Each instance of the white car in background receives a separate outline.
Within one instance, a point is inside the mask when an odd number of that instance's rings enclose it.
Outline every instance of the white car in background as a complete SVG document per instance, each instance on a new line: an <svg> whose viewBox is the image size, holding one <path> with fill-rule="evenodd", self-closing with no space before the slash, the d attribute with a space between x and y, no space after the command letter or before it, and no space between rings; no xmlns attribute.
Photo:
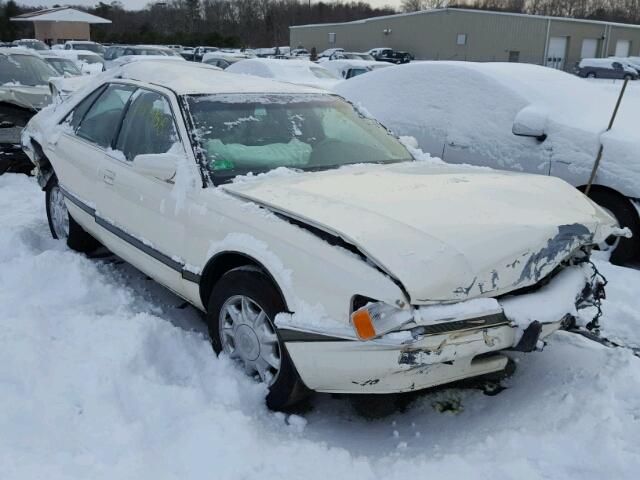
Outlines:
<svg viewBox="0 0 640 480"><path fill-rule="evenodd" d="M589 179L601 141L604 146L602 160L589 197L613 214L621 226L628 227L633 234L632 238L611 239L600 248L613 250L611 260L616 263L628 263L640 258L640 135L638 131L638 113L640 109L636 98L628 94L623 101L613 128L610 132L604 133L616 102L618 92L554 69L524 64L453 62L423 62L381 70L336 86L335 91L364 108L396 134L415 137L421 149L450 163L480 165L500 169L556 176L583 190Z"/></svg>
<svg viewBox="0 0 640 480"><path fill-rule="evenodd" d="M106 69L106 62L102 56L89 50L52 50L50 54L55 55L72 60L81 71L83 74L88 75L99 73Z"/></svg>
<svg viewBox="0 0 640 480"><path fill-rule="evenodd" d="M229 66L226 71L230 73L245 74L301 85L325 89L330 89L334 87L341 81L339 77L322 66L306 60L290 59L292 60L256 58L239 61Z"/></svg>
<svg viewBox="0 0 640 480"><path fill-rule="evenodd" d="M218 51L205 53L202 59L201 63L211 65L222 69L226 69L231 65L245 59L252 58L255 56L238 51L226 51L220 50Z"/></svg>
<svg viewBox="0 0 640 480"><path fill-rule="evenodd" d="M85 51L89 51L104 57L105 50L106 50L104 46L98 43L90 41L66 41L63 46L64 50L69 51L78 50Z"/></svg>
<svg viewBox="0 0 640 480"><path fill-rule="evenodd" d="M32 119L23 137L23 146L36 166L38 180L46 193L46 209L52 236L83 252L95 247L96 240L204 312L215 351L227 355L270 389L266 401L271 408L286 408L311 390L350 393L384 393L414 390L503 369L508 362L501 349L532 351L542 338L584 316L579 311L602 296L602 283L588 257L591 246L616 232L613 218L566 183L550 177L517 174L418 160L388 131L338 96L311 88L215 71L204 73L199 65L149 61L127 64L117 77L97 79L75 95Z"/></svg>
<svg viewBox="0 0 640 480"><path fill-rule="evenodd" d="M342 59L334 60L322 62L322 66L333 73L340 78L348 79L382 68L391 67L392 64L384 62L362 60Z"/></svg>

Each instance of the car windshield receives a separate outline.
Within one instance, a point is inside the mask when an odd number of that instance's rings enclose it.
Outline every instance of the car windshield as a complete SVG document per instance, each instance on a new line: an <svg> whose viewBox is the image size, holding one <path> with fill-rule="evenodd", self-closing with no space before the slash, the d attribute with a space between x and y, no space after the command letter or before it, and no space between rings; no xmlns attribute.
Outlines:
<svg viewBox="0 0 640 480"><path fill-rule="evenodd" d="M216 183L227 181L238 175L264 172L280 167L287 167L305 170L318 170L335 168L343 165L361 163L390 163L410 160L411 156L402 144L375 121L360 114L347 102L333 95L304 94L292 95L227 94L223 95L187 95L187 103L195 128L198 147L206 156L206 165Z"/></svg>
<svg viewBox="0 0 640 480"><path fill-rule="evenodd" d="M46 61L55 68L56 71L61 75L67 74L73 76L77 76L82 74L80 70L72 60L61 58L46 58Z"/></svg>
<svg viewBox="0 0 640 480"><path fill-rule="evenodd" d="M10 55L0 54L0 84L6 84L8 83L31 86L42 85L47 85L50 77L59 76L55 69L40 58L32 55L12 54Z"/></svg>
<svg viewBox="0 0 640 480"><path fill-rule="evenodd" d="M105 48L101 45L94 43L76 43L71 45L74 50L88 50L101 55L105 53Z"/></svg>

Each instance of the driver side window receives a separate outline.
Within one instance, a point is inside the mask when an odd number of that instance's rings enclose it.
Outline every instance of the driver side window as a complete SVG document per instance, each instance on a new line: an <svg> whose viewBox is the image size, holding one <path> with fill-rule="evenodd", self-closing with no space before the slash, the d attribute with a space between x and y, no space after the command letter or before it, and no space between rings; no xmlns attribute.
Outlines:
<svg viewBox="0 0 640 480"><path fill-rule="evenodd" d="M140 89L136 94L125 116L116 145L116 149L122 151L128 161L133 161L136 155L166 153L173 148L175 144L181 147L170 105L165 97L155 92Z"/></svg>
<svg viewBox="0 0 640 480"><path fill-rule="evenodd" d="M125 106L136 87L127 85L112 84L107 87L100 96L84 115L76 131L77 136L105 148L109 147L119 125L123 110Z"/></svg>

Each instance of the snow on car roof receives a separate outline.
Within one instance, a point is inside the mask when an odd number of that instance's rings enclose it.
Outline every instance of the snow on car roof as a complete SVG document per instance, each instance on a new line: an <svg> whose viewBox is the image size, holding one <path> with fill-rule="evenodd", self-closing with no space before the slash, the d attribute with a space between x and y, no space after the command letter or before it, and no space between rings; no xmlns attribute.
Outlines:
<svg viewBox="0 0 640 480"><path fill-rule="evenodd" d="M26 55L37 56L41 56L33 50L21 47L0 47L0 54L12 55L15 54Z"/></svg>
<svg viewBox="0 0 640 480"><path fill-rule="evenodd" d="M151 60L147 61L130 63L121 67L120 77L161 85L171 89L180 95L187 94L243 93L319 93L317 89L279 82L257 77L245 75L240 75L224 72L206 65L186 62L170 62L159 60Z"/></svg>

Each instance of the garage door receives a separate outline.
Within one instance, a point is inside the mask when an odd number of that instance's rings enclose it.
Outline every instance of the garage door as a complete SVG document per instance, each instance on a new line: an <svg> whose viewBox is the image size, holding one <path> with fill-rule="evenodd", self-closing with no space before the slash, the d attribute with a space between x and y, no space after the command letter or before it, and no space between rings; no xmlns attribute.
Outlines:
<svg viewBox="0 0 640 480"><path fill-rule="evenodd" d="M567 37L550 37L549 42L546 63L547 66L558 69L564 69L565 58L567 47Z"/></svg>
<svg viewBox="0 0 640 480"><path fill-rule="evenodd" d="M597 58L598 39L589 38L585 38L582 43L581 58Z"/></svg>
<svg viewBox="0 0 640 480"><path fill-rule="evenodd" d="M616 44L615 56L618 57L627 57L629 56L630 46L630 41L628 40L618 40Z"/></svg>

